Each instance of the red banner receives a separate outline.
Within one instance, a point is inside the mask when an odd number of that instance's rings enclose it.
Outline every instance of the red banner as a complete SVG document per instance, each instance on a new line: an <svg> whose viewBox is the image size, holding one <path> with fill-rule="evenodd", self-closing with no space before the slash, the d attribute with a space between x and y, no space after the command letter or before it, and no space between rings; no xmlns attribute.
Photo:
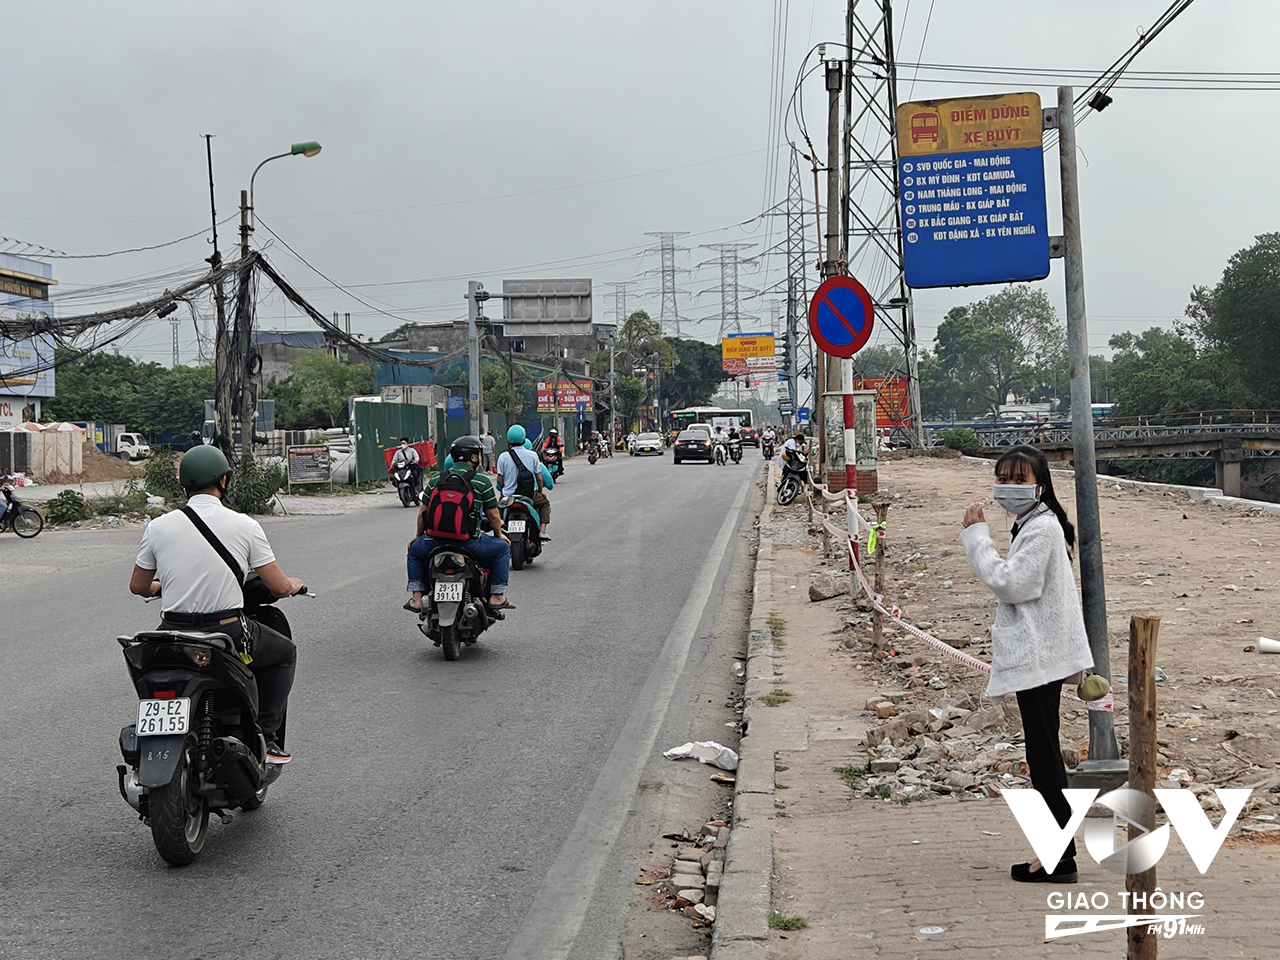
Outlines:
<svg viewBox="0 0 1280 960"><path fill-rule="evenodd" d="M893 428L907 425L910 420L906 377L892 378L854 378L854 389L873 389L877 391L876 406L877 428Z"/></svg>
<svg viewBox="0 0 1280 960"><path fill-rule="evenodd" d="M589 388L572 381L561 381L557 384L539 381L537 385L537 408L539 412L554 412L558 409L562 413L575 413L578 409L578 404L585 404L585 412L589 413L593 410L594 402Z"/></svg>

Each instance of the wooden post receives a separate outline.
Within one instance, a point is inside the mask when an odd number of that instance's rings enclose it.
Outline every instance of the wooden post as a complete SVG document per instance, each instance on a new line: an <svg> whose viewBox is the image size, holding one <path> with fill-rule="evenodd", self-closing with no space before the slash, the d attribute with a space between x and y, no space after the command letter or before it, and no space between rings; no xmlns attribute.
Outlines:
<svg viewBox="0 0 1280 960"><path fill-rule="evenodd" d="M874 556L874 590L877 595L883 595L884 589L885 543L883 533L878 533L877 546ZM872 617L873 631L873 650L881 650L883 621L881 613L878 608L873 607ZM877 525L886 523L890 504L887 502L877 502L873 504Z"/></svg>
<svg viewBox="0 0 1280 960"><path fill-rule="evenodd" d="M1155 666L1159 618L1132 616L1130 626L1128 702L1129 710L1129 787L1153 798L1156 778L1157 744ZM1127 930L1128 960L1156 960L1158 936L1146 934L1146 926L1134 926ZM1144 893L1148 902L1145 910L1134 910L1131 897L1128 913L1150 913L1149 899L1157 884L1155 866L1148 870L1126 877L1126 888L1131 894ZM1137 826L1129 825L1127 838L1131 841L1143 834ZM1150 816L1151 822L1143 824L1147 829L1155 828L1153 804Z"/></svg>

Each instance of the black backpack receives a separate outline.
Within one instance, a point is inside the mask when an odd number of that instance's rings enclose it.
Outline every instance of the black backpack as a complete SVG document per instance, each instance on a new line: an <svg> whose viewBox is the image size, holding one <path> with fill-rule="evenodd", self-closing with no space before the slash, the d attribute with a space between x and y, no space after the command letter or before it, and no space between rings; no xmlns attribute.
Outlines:
<svg viewBox="0 0 1280 960"><path fill-rule="evenodd" d="M471 482L477 471L473 466L467 474L458 474L450 470L443 473L427 499L424 532L429 537L459 541L468 541L472 536L474 529L475 494Z"/></svg>
<svg viewBox="0 0 1280 960"><path fill-rule="evenodd" d="M532 470L524 463L523 459L513 448L510 453L517 469L516 495L531 499L536 491L536 479Z"/></svg>

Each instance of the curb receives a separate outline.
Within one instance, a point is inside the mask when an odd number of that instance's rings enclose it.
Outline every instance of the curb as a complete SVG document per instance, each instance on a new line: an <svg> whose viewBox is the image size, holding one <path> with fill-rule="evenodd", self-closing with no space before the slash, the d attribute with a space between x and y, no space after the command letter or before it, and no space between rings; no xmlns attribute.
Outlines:
<svg viewBox="0 0 1280 960"><path fill-rule="evenodd" d="M774 793L774 744L768 737L768 725L754 723L765 708L756 704L757 697L770 689L774 673L772 641L768 623L772 592L772 541L761 535L753 579L751 616L748 625L744 721L747 727L739 745L740 759L734 791L734 810L717 908L711 952L712 960L766 960L768 953L768 917L771 906L771 881L773 870ZM771 518L774 503L769 494L773 480L773 461L767 472L766 503L758 522L763 527Z"/></svg>

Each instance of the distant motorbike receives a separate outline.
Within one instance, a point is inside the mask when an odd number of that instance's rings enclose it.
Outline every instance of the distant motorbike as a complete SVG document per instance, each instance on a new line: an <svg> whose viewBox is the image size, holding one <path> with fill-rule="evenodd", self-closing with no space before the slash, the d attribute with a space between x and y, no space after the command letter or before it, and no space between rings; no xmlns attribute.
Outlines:
<svg viewBox="0 0 1280 960"><path fill-rule="evenodd" d="M730 457L735 464L740 463L743 455L741 442L737 440L731 440L728 444L728 452Z"/></svg>
<svg viewBox="0 0 1280 960"><path fill-rule="evenodd" d="M503 617L490 609L485 592L487 573L468 552L454 546L440 546L433 550L428 559L432 589L424 595L422 611L419 617L419 630L437 646L442 647L444 659L451 662L458 659L463 645L473 645L487 628Z"/></svg>
<svg viewBox="0 0 1280 960"><path fill-rule="evenodd" d="M724 465L727 461L727 456L724 442L719 441L715 441L713 451L714 462L718 465Z"/></svg>
<svg viewBox="0 0 1280 960"><path fill-rule="evenodd" d="M776 498L778 505L786 506L792 503L800 493L804 485L809 482L806 457L800 450L784 451L784 456L782 460L783 474L776 487Z"/></svg>
<svg viewBox="0 0 1280 960"><path fill-rule="evenodd" d="M541 456L543 462L554 479L558 479L564 472L563 462L559 448L552 446L544 449Z"/></svg>
<svg viewBox="0 0 1280 960"><path fill-rule="evenodd" d="M44 522L41 514L33 507L25 505L13 492L13 488L7 485L0 488L6 500L3 511L0 515L0 533L9 528L20 537L28 539L36 536L42 531Z"/></svg>
<svg viewBox="0 0 1280 960"><path fill-rule="evenodd" d="M403 507L414 507L419 505L421 492L420 479L409 466L402 466L393 469L392 477Z"/></svg>
<svg viewBox="0 0 1280 960"><path fill-rule="evenodd" d="M227 634L155 629L118 638L139 700L136 722L120 730L120 748L125 763L117 766L120 794L151 829L154 845L165 862L177 866L192 863L205 844L210 812L230 823L229 809L256 810L265 800L268 787L281 775L282 766L266 763L266 744L258 724L258 693L256 681ZM264 584L255 576L245 582L245 616L290 636L289 622ZM283 747L286 729L283 719L276 740Z"/></svg>
<svg viewBox="0 0 1280 960"><path fill-rule="evenodd" d="M542 543L539 513L530 499L517 495L502 501L501 508L504 529L511 546L511 567L516 570L522 570L527 562L531 562L542 553Z"/></svg>
<svg viewBox="0 0 1280 960"><path fill-rule="evenodd" d="M761 443L763 458L770 461L774 455L774 440L766 438Z"/></svg>
<svg viewBox="0 0 1280 960"><path fill-rule="evenodd" d="M588 445L587 453L587 457L589 464L594 465L600 457L600 453L596 444L593 443Z"/></svg>

